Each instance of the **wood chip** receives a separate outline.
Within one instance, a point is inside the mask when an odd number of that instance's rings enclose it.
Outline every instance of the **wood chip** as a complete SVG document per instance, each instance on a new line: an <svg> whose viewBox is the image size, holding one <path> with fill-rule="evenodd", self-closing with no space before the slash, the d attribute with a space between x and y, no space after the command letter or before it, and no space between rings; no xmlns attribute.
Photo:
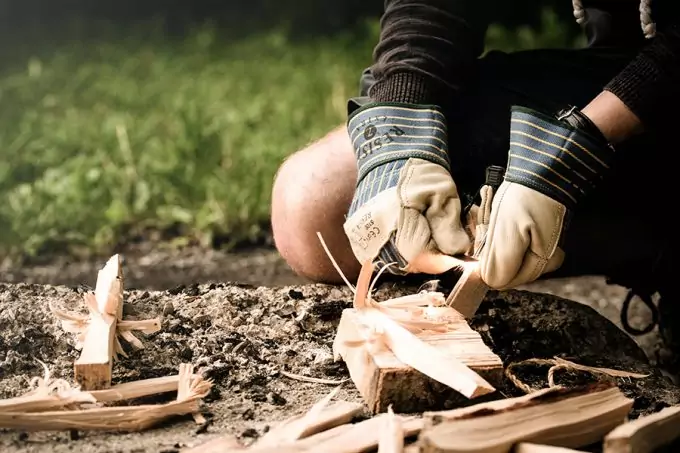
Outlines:
<svg viewBox="0 0 680 453"><path fill-rule="evenodd" d="M462 266L463 272L446 300L446 304L460 313L466 318L470 318L474 316L485 297L489 288L483 280L479 272L479 263L476 261L467 261Z"/></svg>
<svg viewBox="0 0 680 453"><path fill-rule="evenodd" d="M402 453L404 448L404 433L400 418L396 417L390 405L387 414L384 418L384 423L381 430L378 448L378 453Z"/></svg>
<svg viewBox="0 0 680 453"><path fill-rule="evenodd" d="M569 448L578 448L598 442L611 430L626 418L634 401L626 396L616 387L602 384L573 389L556 387L514 399L481 404L460 410L456 413L448 412L439 417L433 413L426 415L431 419L418 437L422 453L510 453L516 443L529 442Z"/></svg>
<svg viewBox="0 0 680 453"><path fill-rule="evenodd" d="M98 402L111 402L120 401L143 397L158 394L177 391L180 378L179 374L178 375L168 376L128 382L114 385L107 389L90 391L88 392ZM194 374L192 378L195 379L199 376Z"/></svg>
<svg viewBox="0 0 680 453"><path fill-rule="evenodd" d="M122 318L123 290L122 269L119 255L113 255L99 272L94 295L90 293L85 294L86 301L90 310L89 324L86 332L80 357L74 363L75 380L83 390L96 390L110 387L113 359L115 352L116 322Z"/></svg>
<svg viewBox="0 0 680 453"><path fill-rule="evenodd" d="M663 446L667 446L680 438L680 406L671 406L663 409L656 413L640 417L617 427L604 438L603 453L651 453Z"/></svg>
<svg viewBox="0 0 680 453"><path fill-rule="evenodd" d="M133 334L134 330L148 334L156 332L161 329L161 322L159 318L144 320L122 320L124 281L120 255L113 255L99 272L94 292L89 292L83 295L83 301L88 310L88 315L69 313L50 305L53 314L61 321L62 327L65 331L76 335L76 347L82 351L74 366L75 380L83 390L99 390L109 388L111 384L111 375L113 363L119 354L126 356L119 340L120 336L137 349L144 349L143 343Z"/></svg>

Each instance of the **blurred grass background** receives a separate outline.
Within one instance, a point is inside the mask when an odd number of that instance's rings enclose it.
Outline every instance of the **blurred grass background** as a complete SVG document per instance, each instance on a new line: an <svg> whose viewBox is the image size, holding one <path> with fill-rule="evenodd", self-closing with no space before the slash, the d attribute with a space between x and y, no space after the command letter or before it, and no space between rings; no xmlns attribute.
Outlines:
<svg viewBox="0 0 680 453"><path fill-rule="evenodd" d="M53 39L41 28L41 37L3 46L0 84L0 257L22 258L55 253L104 253L133 238L160 236L177 244L194 243L231 246L259 241L267 234L271 184L277 168L285 157L344 121L346 100L357 93L360 71L369 64L379 31L377 19L371 18L341 30L308 39L297 39L289 26L275 26L236 38L219 25L207 21L171 35L163 22L147 21L126 27L98 25L94 36L90 22L87 36L73 23L69 34ZM492 26L488 34L488 48L511 50L541 47L570 47L584 44L572 19L546 9L541 12L538 25Z"/></svg>

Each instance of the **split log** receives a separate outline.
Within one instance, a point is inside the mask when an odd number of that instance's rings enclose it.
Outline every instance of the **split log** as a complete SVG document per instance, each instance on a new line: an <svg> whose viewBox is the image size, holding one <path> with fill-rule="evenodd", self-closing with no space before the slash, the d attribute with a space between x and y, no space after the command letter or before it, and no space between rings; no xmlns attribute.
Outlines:
<svg viewBox="0 0 680 453"><path fill-rule="evenodd" d="M659 412L641 417L617 427L604 438L603 453L652 453L658 448L670 445L680 437L680 406L671 406L663 409Z"/></svg>
<svg viewBox="0 0 680 453"><path fill-rule="evenodd" d="M250 447L256 449L277 448L281 446L289 445L299 440L348 423L363 411L363 405L346 401L340 401L330 404L332 399L342 387L338 386L323 398L314 404L306 413L292 417L280 423L268 432ZM226 436L222 438L217 438L204 445L200 445L184 451L184 453L205 453L206 449L210 451L222 451L227 452L234 449L232 436Z"/></svg>
<svg viewBox="0 0 680 453"><path fill-rule="evenodd" d="M97 402L112 402L126 400L164 393L177 391L180 378L179 374L178 375L167 376L129 382L114 385L107 389L87 391ZM193 374L191 379L196 379L199 375Z"/></svg>
<svg viewBox="0 0 680 453"><path fill-rule="evenodd" d="M379 444L381 433L389 414L385 413L355 424L345 424L286 445L270 446L259 447L255 445L247 449L248 453L309 453L313 452L336 453L354 453L375 451ZM396 415L401 426L402 431L405 438L417 435L422 428L422 419L415 417L407 417Z"/></svg>
<svg viewBox="0 0 680 453"><path fill-rule="evenodd" d="M528 442L568 448L578 448L598 442L612 429L624 421L632 407L634 401L623 394L617 387L607 384L597 384L571 389L556 387L518 398L478 405L442 414L428 413L430 420L419 436L422 453L509 453L517 443Z"/></svg>
<svg viewBox="0 0 680 453"><path fill-rule="evenodd" d="M279 445L286 442L291 433L300 433L295 437L302 439L350 422L350 421L364 410L362 404L345 401L338 401L327 406L318 413L311 422L305 416L305 414L289 418L265 434L256 444L257 447L272 446Z"/></svg>
<svg viewBox="0 0 680 453"><path fill-rule="evenodd" d="M90 320L80 357L75 361L74 368L75 380L83 390L93 390L109 388L111 384L112 367L115 348L117 322L122 319L123 291L123 279L120 256L115 254L99 272L94 293L85 295L90 311Z"/></svg>
<svg viewBox="0 0 680 453"><path fill-rule="evenodd" d="M479 263L476 261L461 261L461 266L463 270L461 277L458 280L446 300L446 304L460 313L467 319L472 318L475 314L488 292L489 288L483 280L479 272Z"/></svg>
<svg viewBox="0 0 680 453"><path fill-rule="evenodd" d="M334 342L333 349L336 360L341 358L345 361L352 379L372 414L385 412L390 404L396 413L412 413L421 412L426 409L437 409L466 404L469 400L448 385L434 379L399 360L392 347L372 351L362 344L357 344L361 338L359 317L356 309L344 309ZM436 307L442 316L447 318L446 331L442 333L426 331L413 335L437 353L429 357L426 349L410 351L411 354L419 354L423 364L437 369L438 373L448 377L462 379L461 375L449 370L443 369L445 364L441 357L450 357L465 365L492 385L497 385L502 380L503 366L501 359L487 347L478 333L471 328L460 314L448 307Z"/></svg>

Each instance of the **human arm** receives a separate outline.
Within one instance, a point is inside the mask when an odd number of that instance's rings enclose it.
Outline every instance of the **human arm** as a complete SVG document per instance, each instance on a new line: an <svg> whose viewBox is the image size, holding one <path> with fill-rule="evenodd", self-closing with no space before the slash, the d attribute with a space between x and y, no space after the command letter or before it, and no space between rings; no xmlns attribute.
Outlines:
<svg viewBox="0 0 680 453"><path fill-rule="evenodd" d="M676 120L667 113L675 111L680 103L680 16L678 5L660 4L667 8L656 12L655 16L664 16L665 22L657 26L656 35L625 68L610 81L601 93L582 109L583 113L590 118L612 144L616 145L647 129L659 131L673 125L669 122Z"/></svg>
<svg viewBox="0 0 680 453"><path fill-rule="evenodd" d="M392 273L432 272L412 266L414 259L424 252L445 253L451 255L462 253L468 249L470 241L460 222L461 204L457 188L451 176L446 110L472 73L474 61L483 49L484 21L478 21L471 8L473 4L471 0L387 0L381 23L380 40L374 51L372 72L376 81L369 91L369 98L349 103L348 133L354 146L359 175L356 191L344 227L355 255L359 261L374 260L397 264L389 268Z"/></svg>
<svg viewBox="0 0 680 453"><path fill-rule="evenodd" d="M511 123L511 137L508 168L505 179L493 203L487 243L480 259L482 276L489 285L498 289L512 287L531 282L544 273L560 268L564 255L560 247L562 236L578 204L594 190L606 176L617 158L615 148L642 131L658 134L667 134L673 132L677 116L672 114L680 102L680 38L677 15L663 14L662 9L657 12L667 23L659 25L657 34L624 69L607 84L601 93L579 112L568 115L556 115L545 118L538 112L513 112Z"/></svg>

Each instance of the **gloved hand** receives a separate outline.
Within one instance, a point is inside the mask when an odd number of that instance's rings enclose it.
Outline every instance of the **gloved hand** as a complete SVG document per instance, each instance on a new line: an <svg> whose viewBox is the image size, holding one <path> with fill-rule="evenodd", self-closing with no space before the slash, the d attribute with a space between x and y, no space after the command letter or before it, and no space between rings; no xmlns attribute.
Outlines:
<svg viewBox="0 0 680 453"><path fill-rule="evenodd" d="M361 107L350 114L348 121L348 132L355 151L358 169L358 183L344 227L356 258L362 263L369 261L392 265L388 269L393 275L418 272L435 273L434 269L426 269L413 261L423 253L455 255L467 251L472 243L461 222L461 203L457 189L451 175L448 153L446 119L437 106L419 106L404 104L371 103Z"/></svg>
<svg viewBox="0 0 680 453"><path fill-rule="evenodd" d="M497 289L505 289L532 282L545 273L557 270L563 264L564 252L560 245L563 234L578 203L591 192L606 175L614 157L614 151L594 124L574 107L553 117L522 107L512 107L509 158L503 182L494 196L486 242L480 254L480 275L488 286Z"/></svg>

